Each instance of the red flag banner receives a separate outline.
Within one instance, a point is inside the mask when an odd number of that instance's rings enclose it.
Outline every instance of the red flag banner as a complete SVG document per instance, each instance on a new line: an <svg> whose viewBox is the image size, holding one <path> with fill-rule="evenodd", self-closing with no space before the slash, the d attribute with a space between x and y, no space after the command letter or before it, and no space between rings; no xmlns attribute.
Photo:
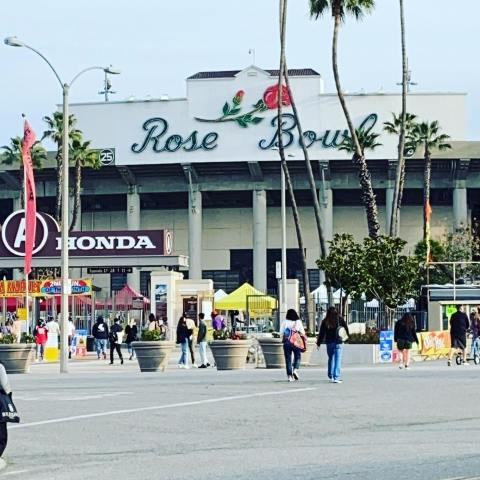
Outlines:
<svg viewBox="0 0 480 480"><path fill-rule="evenodd" d="M36 194L33 167L31 155L31 149L36 140L35 134L29 124L27 120L24 121L24 136L22 144L22 155L25 183L24 181L25 195L25 262L24 266L26 276L31 272L31 264L36 232Z"/></svg>

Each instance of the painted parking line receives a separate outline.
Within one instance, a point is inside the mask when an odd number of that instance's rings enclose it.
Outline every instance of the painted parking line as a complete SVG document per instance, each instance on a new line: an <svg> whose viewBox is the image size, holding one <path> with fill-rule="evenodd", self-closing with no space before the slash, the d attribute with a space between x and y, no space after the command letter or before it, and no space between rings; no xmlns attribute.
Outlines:
<svg viewBox="0 0 480 480"><path fill-rule="evenodd" d="M222 397L186 402L135 408L130 409L116 410L87 414L53 419L27 423L12 425L9 430L13 430L21 428L27 428L52 424L70 422L80 420L103 417L115 415L160 410L187 407L215 403L270 396L283 395L287 395L317 390L316 386L307 388L297 388L286 390L261 392L248 394Z"/></svg>

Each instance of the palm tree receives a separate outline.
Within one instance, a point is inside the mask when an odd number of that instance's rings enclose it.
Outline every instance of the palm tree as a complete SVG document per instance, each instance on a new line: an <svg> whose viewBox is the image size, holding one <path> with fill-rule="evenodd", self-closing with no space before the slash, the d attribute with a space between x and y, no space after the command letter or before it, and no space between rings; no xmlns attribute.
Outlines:
<svg viewBox="0 0 480 480"><path fill-rule="evenodd" d="M284 88L284 81L286 66L285 43L287 8L287 0L279 0L280 45L280 62L278 84L277 129L279 153L281 161L281 166L285 176L285 181L289 194L296 231L298 246L301 254L302 264L303 291L304 295L308 321L308 329L315 332L315 319L310 307L309 296L309 278L305 252L302 229L297 205L292 182L286 160L283 139L281 130L282 122L282 92Z"/></svg>
<svg viewBox="0 0 480 480"><path fill-rule="evenodd" d="M75 228L81 207L81 194L82 172L82 168L92 168L96 169L100 168L101 164L99 157L98 152L90 148L91 141L81 142L83 141L75 138L72 142L71 155L70 153L75 169L74 201L73 214L69 230L71 231Z"/></svg>
<svg viewBox="0 0 480 480"><path fill-rule="evenodd" d="M57 179L56 192L57 196L56 205L55 217L58 222L60 220L62 201L62 174L63 156L62 149L63 127L63 113L59 112L54 112L52 117L46 116L42 118L47 125L47 130L44 131L42 139L48 138L52 140L57 146L56 163L57 161ZM72 140L81 140L81 131L75 128L76 120L73 114L69 116L68 122L69 130L69 141L71 146Z"/></svg>
<svg viewBox="0 0 480 480"><path fill-rule="evenodd" d="M431 157L433 149L443 151L451 148L451 146L447 141L451 136L439 133L441 128L437 120L432 122L423 122L415 125L412 134L411 144L417 146L423 146L424 154L424 160L423 215L424 220L423 225L423 239L427 246L426 259L429 262L430 254L430 218L431 212L430 199L431 177Z"/></svg>
<svg viewBox="0 0 480 480"><path fill-rule="evenodd" d="M375 196L372 185L371 177L365 157L363 156L361 147L347 106L345 100L340 81L338 66L338 39L340 27L345 18L346 14L350 14L358 20L362 18L366 13L370 13L373 9L375 4L375 0L310 0L310 14L317 19L327 12L330 8L334 21L334 29L332 45L332 63L335 82L337 93L348 127L354 148L353 157L353 162L357 165L360 184L362 191L362 195L366 211L369 236L374 239L378 239L380 228L378 217L378 210Z"/></svg>
<svg viewBox="0 0 480 480"><path fill-rule="evenodd" d="M10 145L7 145L0 147L3 151L3 157L1 163L7 165L11 165L18 164L20 176L22 179L22 186L23 184L23 160L22 151L23 139L17 136L10 139ZM39 140L33 144L31 151L31 155L33 167L38 169L42 168L44 162L47 158L47 153ZM21 205L24 206L24 196L21 194Z"/></svg>
<svg viewBox="0 0 480 480"><path fill-rule="evenodd" d="M390 227L390 236L395 237L399 235L400 225L400 213L405 177L405 141L407 133L407 117L408 69L406 51L404 8L404 0L399 0L400 12L401 38L402 64L402 107L398 132L399 139L398 146L398 160L396 170L396 175L393 202L391 210Z"/></svg>

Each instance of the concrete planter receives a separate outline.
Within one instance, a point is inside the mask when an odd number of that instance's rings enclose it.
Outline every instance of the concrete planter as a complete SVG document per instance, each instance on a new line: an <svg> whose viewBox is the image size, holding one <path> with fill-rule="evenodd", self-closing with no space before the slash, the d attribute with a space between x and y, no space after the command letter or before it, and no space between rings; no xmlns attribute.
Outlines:
<svg viewBox="0 0 480 480"><path fill-rule="evenodd" d="M285 368L285 360L283 348L283 344L282 339L278 338L270 338L266 337L264 338L258 338L257 340L261 347L265 363L266 368L271 369L281 368Z"/></svg>
<svg viewBox="0 0 480 480"><path fill-rule="evenodd" d="M316 349L316 338L311 337L307 337L307 350L301 354L301 366L307 366L311 364L312 354Z"/></svg>
<svg viewBox="0 0 480 480"><path fill-rule="evenodd" d="M228 370L243 369L245 366L248 352L251 344L251 340L214 340L209 345L216 363L217 370Z"/></svg>
<svg viewBox="0 0 480 480"><path fill-rule="evenodd" d="M372 365L378 362L378 344L350 344L346 343L344 347L342 359L342 365ZM326 366L328 359L326 351L326 346L322 344L319 352L315 350L310 360L310 365Z"/></svg>
<svg viewBox="0 0 480 480"><path fill-rule="evenodd" d="M148 372L165 371L168 364L169 358L172 351L175 347L175 343L171 341L137 341L132 342L141 372Z"/></svg>
<svg viewBox="0 0 480 480"><path fill-rule="evenodd" d="M28 344L17 343L13 344L0 344L0 363L2 363L9 374L25 373L29 373L32 360L33 360L35 348L35 344Z"/></svg>

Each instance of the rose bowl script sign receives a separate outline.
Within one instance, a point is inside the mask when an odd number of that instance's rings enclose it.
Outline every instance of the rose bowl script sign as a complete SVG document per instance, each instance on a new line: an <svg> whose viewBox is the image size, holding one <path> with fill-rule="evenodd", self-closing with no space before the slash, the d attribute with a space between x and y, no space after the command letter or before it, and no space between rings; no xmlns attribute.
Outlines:
<svg viewBox="0 0 480 480"><path fill-rule="evenodd" d="M85 231L69 233L69 257L134 256L157 256L170 255L172 248L172 233L165 230L140 230L136 231ZM25 219L23 209L11 214L2 225L0 247L0 257L20 257L25 255ZM58 225L52 217L43 213L37 213L36 236L34 250L34 257L59 257L61 250L61 238Z"/></svg>

